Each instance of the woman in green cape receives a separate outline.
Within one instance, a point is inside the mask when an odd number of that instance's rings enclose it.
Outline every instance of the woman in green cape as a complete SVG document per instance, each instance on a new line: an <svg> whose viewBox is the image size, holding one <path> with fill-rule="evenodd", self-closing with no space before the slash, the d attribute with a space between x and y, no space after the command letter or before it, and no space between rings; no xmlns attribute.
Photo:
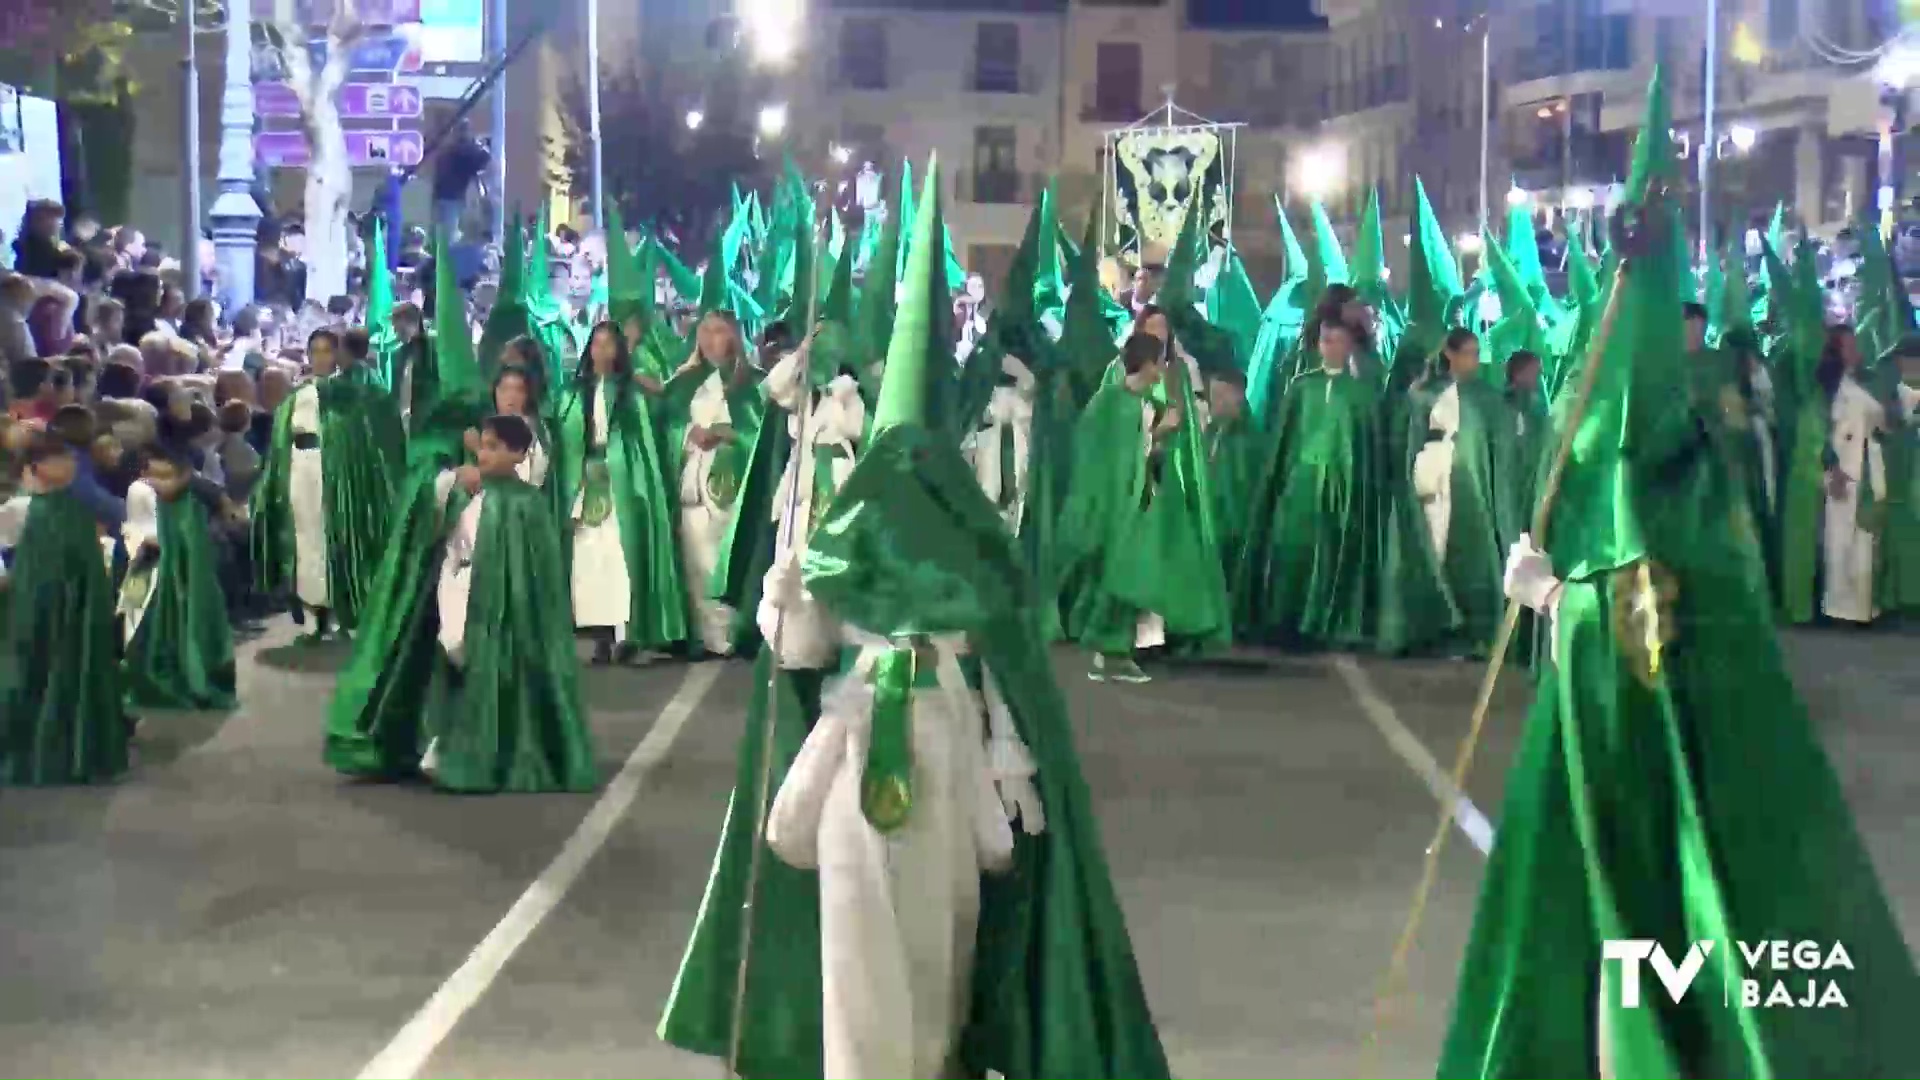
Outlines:
<svg viewBox="0 0 1920 1080"><path fill-rule="evenodd" d="M126 644L123 670L129 706L197 710L227 710L235 706L235 663L225 598L218 578L205 505L189 491L192 468L176 451L156 447L150 454L143 476L129 487L123 537L131 565L121 599Z"/></svg>
<svg viewBox="0 0 1920 1080"><path fill-rule="evenodd" d="M672 647L688 640L689 620L674 532L676 489L669 482L656 428L641 398L626 339L616 324L604 321L594 328L570 385L562 390L557 411L554 475L567 539L567 563L576 627L587 631L595 641L594 662L603 664L640 650Z"/></svg>
<svg viewBox="0 0 1920 1080"><path fill-rule="evenodd" d="M453 480L470 495L454 519L443 550L436 588L438 638L433 691L423 727L428 740L420 766L442 789L467 793L589 791L597 784L593 745L578 685L578 669L566 596L553 586L561 577L560 529L546 498L517 474L533 444L532 426L521 416L497 415L483 422L474 465L457 470Z"/></svg>
<svg viewBox="0 0 1920 1080"><path fill-rule="evenodd" d="M716 309L703 316L696 329L694 352L662 386L642 375L641 384L657 397L666 471L675 500L675 527L688 613L694 621L692 642L709 655L730 656L736 636L735 612L715 594L724 592L728 573L728 544L766 409L757 374L747 359L737 320L728 312Z"/></svg>
<svg viewBox="0 0 1920 1080"><path fill-rule="evenodd" d="M0 552L10 552L11 573L1 579L0 626L0 786L29 786L105 782L127 770L130 720L124 712L114 627L114 598L94 514L68 490L76 469L73 449L58 438L40 432L24 450L28 493L0 505Z"/></svg>

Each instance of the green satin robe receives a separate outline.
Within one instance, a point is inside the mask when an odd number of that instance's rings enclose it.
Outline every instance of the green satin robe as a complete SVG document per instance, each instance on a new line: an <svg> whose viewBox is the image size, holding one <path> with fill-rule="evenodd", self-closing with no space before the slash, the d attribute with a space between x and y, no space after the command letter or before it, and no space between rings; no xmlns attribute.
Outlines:
<svg viewBox="0 0 1920 1080"><path fill-rule="evenodd" d="M202 710L225 710L235 707L235 662L224 592L218 579L205 506L189 492L171 501L161 501L157 508L159 558L152 580L152 594L136 631L126 647L123 682L130 707Z"/></svg>
<svg viewBox="0 0 1920 1080"><path fill-rule="evenodd" d="M1445 550L1439 553L1444 579L1461 618L1460 635L1477 656L1488 656L1499 630L1507 604L1503 581L1508 550L1528 528L1523 500L1532 476L1522 467L1517 427L1502 393L1483 379L1473 378L1456 382L1459 405L1459 426L1454 438L1449 521Z"/></svg>
<svg viewBox="0 0 1920 1080"><path fill-rule="evenodd" d="M1013 867L1005 873L983 873L973 956L972 998L958 1049L960 1075L983 1076L990 1069L1011 1080L1167 1077L1168 1068L1138 972L1072 738L1067 711L1033 612L1035 597L996 513L948 435L905 424L880 430L841 492L805 559L806 584L813 596L849 624L895 634L910 626L965 630L977 658L993 675L1037 770L1033 778L1047 817L1039 836L1015 829ZM788 986L788 993L818 996L818 982Z"/></svg>
<svg viewBox="0 0 1920 1080"><path fill-rule="evenodd" d="M350 631L367 605L388 530L394 489L405 465L405 438L394 400L381 389L343 378L318 379L329 592L336 626ZM269 449L251 501L253 559L260 588L270 594L293 589L296 545L289 496L293 395L277 408Z"/></svg>
<svg viewBox="0 0 1920 1080"><path fill-rule="evenodd" d="M569 593L562 590L561 531L541 490L508 476L485 481L474 550L463 665L455 669L441 654L423 735L437 739L435 785L444 789L466 793L589 791L598 783L593 742L580 692Z"/></svg>
<svg viewBox="0 0 1920 1080"><path fill-rule="evenodd" d="M671 1045L724 1060L730 1051L740 957L742 924L758 823L761 754L769 713L769 680L775 669L770 651L763 646L755 662L751 696L736 758L736 776L711 873L684 957L657 1029L660 1038ZM751 1080L822 1075L822 1019L819 905L817 872L791 868L761 842L758 885L753 896L754 931L747 973L746 1012L739 1065L741 1076ZM779 701L774 713L772 789L775 793L819 716L821 690L831 670L779 670L772 688Z"/></svg>
<svg viewBox="0 0 1920 1080"><path fill-rule="evenodd" d="M69 491L34 496L12 563L12 575L6 587L4 632L0 632L0 786L30 786L105 782L118 776L128 768L127 732L114 619L115 598L98 539L96 519Z"/></svg>
<svg viewBox="0 0 1920 1080"><path fill-rule="evenodd" d="M1229 420L1211 419L1206 436L1216 521L1219 525L1221 557L1226 580L1231 581L1236 573L1245 533L1249 505L1258 482L1262 442L1256 429L1243 416Z"/></svg>
<svg viewBox="0 0 1920 1080"><path fill-rule="evenodd" d="M1698 427L1668 447L1640 446L1635 505L1652 557L1570 568L1553 625L1558 657L1546 663L1506 792L1437 1076L1441 1077L1596 1077L1599 1009L1605 1008L1615 1077L1886 1077L1920 1075L1920 1047L1911 1030L1920 1009L1920 979L1852 820L1845 798L1779 653L1750 518ZM1736 941L1843 941L1856 969L1833 971L1850 1007L1745 1009L1723 1004L1723 982L1749 976ZM1655 939L1677 962L1696 939L1717 943L1689 993L1676 1005L1643 963L1640 1008L1597 1000L1602 942L1614 939ZM1592 531L1591 523L1567 522L1570 532ZM1656 654L1645 642L1666 639Z"/></svg>
<svg viewBox="0 0 1920 1080"><path fill-rule="evenodd" d="M1117 380L1100 389L1082 415L1075 432L1073 478L1058 528L1059 566L1066 635L1091 651L1107 654L1132 652L1138 618L1149 611L1164 618L1170 648L1224 647L1228 638L1225 584L1191 392L1185 391L1182 427L1167 438L1152 464L1143 453L1143 397Z"/></svg>
<svg viewBox="0 0 1920 1080"><path fill-rule="evenodd" d="M1253 639L1273 643L1362 648L1374 645L1381 501L1375 487L1380 481L1377 393L1371 385L1346 373L1330 374L1323 369L1300 376L1288 388L1248 511L1245 539L1233 593L1236 629Z"/></svg>
<svg viewBox="0 0 1920 1080"><path fill-rule="evenodd" d="M631 591L626 640L641 648L661 648L685 642L689 635L689 619L675 532L678 498L678 478L665 472L669 457L660 449L661 438L635 384L619 380L608 409L608 435L604 453L609 471L614 515L618 523ZM580 491L587 457L587 432L594 388L591 375L570 384L561 395L550 482L562 513L564 573L554 587L564 587L570 580L572 564L572 509Z"/></svg>

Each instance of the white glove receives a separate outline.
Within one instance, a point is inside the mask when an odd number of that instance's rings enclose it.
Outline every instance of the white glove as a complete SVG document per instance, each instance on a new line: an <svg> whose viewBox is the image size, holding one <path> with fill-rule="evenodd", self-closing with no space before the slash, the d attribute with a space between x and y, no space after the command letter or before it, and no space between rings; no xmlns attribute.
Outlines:
<svg viewBox="0 0 1920 1080"><path fill-rule="evenodd" d="M790 609L798 606L804 595L804 578L797 559L790 555L768 569L763 584L764 595L776 606Z"/></svg>
<svg viewBox="0 0 1920 1080"><path fill-rule="evenodd" d="M1550 558L1535 547L1529 534L1523 533L1510 549L1506 564L1503 583L1506 595L1539 614L1551 616L1559 599L1562 583L1554 574Z"/></svg>
<svg viewBox="0 0 1920 1080"><path fill-rule="evenodd" d="M1045 830L1045 818L1041 799L1032 778L1036 770L1025 745L1016 739L994 738L988 742L989 771L993 778L1008 822L1019 822L1022 831L1028 835L1039 835Z"/></svg>

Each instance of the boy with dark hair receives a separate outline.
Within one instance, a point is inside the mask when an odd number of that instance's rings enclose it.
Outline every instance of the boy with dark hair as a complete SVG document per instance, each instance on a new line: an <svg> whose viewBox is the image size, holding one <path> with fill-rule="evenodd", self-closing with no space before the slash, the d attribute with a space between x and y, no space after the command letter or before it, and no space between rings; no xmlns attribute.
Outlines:
<svg viewBox="0 0 1920 1080"><path fill-rule="evenodd" d="M53 378L53 365L47 359L30 358L13 362L7 370L10 395L9 414L13 419L43 425L49 421L58 407L59 390Z"/></svg>
<svg viewBox="0 0 1920 1080"><path fill-rule="evenodd" d="M234 706L235 671L230 630L208 510L191 491L194 470L181 449L161 443L148 452L140 478L129 487L127 520L122 530L129 566L118 604L125 644L125 687L130 705L186 709L228 709Z"/></svg>
<svg viewBox="0 0 1920 1080"><path fill-rule="evenodd" d="M534 442L533 430L522 416L494 415L482 422L475 464L442 474L451 527L444 545L437 581L438 636L442 650L423 726L422 768L443 789L465 792L589 791L596 783L593 746L580 695L568 596L551 585L564 579L559 524L541 491L520 479L516 471Z"/></svg>
<svg viewBox="0 0 1920 1080"><path fill-rule="evenodd" d="M77 471L76 449L54 434L36 433L24 450L24 492L0 506L0 550L10 554L11 573L0 580L0 785L22 786L98 782L112 779L126 769L129 723L124 713L113 628L114 601L98 527L92 514L69 490Z"/></svg>

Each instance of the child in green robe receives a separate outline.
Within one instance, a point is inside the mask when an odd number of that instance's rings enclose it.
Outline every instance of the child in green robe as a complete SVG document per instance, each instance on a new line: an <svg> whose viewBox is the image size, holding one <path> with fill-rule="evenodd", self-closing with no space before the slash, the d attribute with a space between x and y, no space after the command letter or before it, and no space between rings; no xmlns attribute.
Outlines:
<svg viewBox="0 0 1920 1080"><path fill-rule="evenodd" d="M69 490L77 468L73 447L45 432L35 433L24 449L24 491L0 506L0 552L7 552L10 572L0 579L0 785L24 786L104 782L126 771L130 723L124 712L113 625L113 591L94 514Z"/></svg>
<svg viewBox="0 0 1920 1080"><path fill-rule="evenodd" d="M596 782L593 746L581 698L566 595L556 587L563 580L559 525L541 492L517 474L534 442L532 428L521 416L497 415L483 422L475 464L453 471L453 481L469 495L448 534L437 586L439 639L443 652L425 724L429 739L420 766L442 789L465 792L591 791Z"/></svg>
<svg viewBox="0 0 1920 1080"><path fill-rule="evenodd" d="M193 471L178 450L161 445L151 450L141 478L132 483L127 496L128 516L122 530L130 568L119 599L126 647L124 670L128 703L134 706L204 710L231 709L235 704L235 670L231 636L206 507L190 490Z"/></svg>
<svg viewBox="0 0 1920 1080"><path fill-rule="evenodd" d="M1063 512L1060 543L1067 635L1094 654L1088 676L1096 681L1146 682L1149 678L1134 659L1137 650L1166 644L1166 626L1163 617L1142 601L1141 584L1166 575L1141 563L1152 556L1144 537L1165 447L1184 421L1180 406L1154 403L1150 393L1164 376L1165 343L1148 333L1131 337L1120 355L1125 377L1098 390L1082 416L1075 435L1074 484Z"/></svg>

